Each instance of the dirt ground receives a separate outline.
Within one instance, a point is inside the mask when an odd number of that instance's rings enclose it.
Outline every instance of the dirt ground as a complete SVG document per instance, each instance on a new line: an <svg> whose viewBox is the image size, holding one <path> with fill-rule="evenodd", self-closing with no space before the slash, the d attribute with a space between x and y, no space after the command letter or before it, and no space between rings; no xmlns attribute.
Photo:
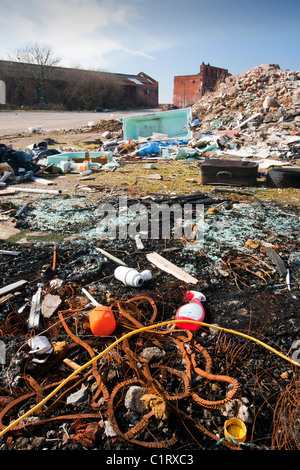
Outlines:
<svg viewBox="0 0 300 470"><path fill-rule="evenodd" d="M92 180L86 182L86 186L94 188L98 192L90 192L89 196L90 200L99 199L99 191L105 189L105 191L116 190L121 187L133 195L143 195L147 192L158 192L188 194L197 190L204 190L208 187L199 185L199 168L195 162L190 163L177 161L165 163L155 161L157 170L151 172L143 170L143 161L127 161L125 157L121 162L122 167L115 172L94 171ZM77 127L56 129L58 121L52 120L54 115L49 122L55 122L52 129L34 133L26 131L8 134L1 137L0 143L18 149L32 145L48 139L53 140L53 144L49 145L49 148L79 151L87 151L100 150L102 132L97 127L97 123L101 121L99 114L104 114L105 120L112 118L104 113L95 113L91 116L96 116L100 119L94 120L95 126L86 126L86 116L82 117L80 112L72 116L72 125L83 123L83 127ZM294 206L300 206L299 190L295 188L274 189L270 188L266 189L263 184L259 183L259 197L263 200L276 201L283 204L288 203ZM58 175L46 173L52 184L49 189L61 190L66 194L82 184L77 175ZM149 174L158 173L162 176L162 181L156 181L149 178L145 179L140 176ZM29 187L36 189L41 188L40 184L31 182ZM31 117L27 117L27 122L31 122ZM11 115L11 126L13 122L13 116ZM23 187L28 187L28 182ZM298 166L297 162L294 166Z"/></svg>

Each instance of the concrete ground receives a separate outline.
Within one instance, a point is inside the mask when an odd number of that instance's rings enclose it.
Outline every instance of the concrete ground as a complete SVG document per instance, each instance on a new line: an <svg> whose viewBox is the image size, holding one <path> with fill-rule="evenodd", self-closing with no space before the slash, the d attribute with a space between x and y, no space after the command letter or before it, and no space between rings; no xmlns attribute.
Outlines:
<svg viewBox="0 0 300 470"><path fill-rule="evenodd" d="M96 123L103 119L111 119L113 116L118 119L131 115L140 115L159 111L156 109L149 109L147 110L139 111L135 110L129 111L90 112L61 112L39 111L28 112L26 111L17 111L13 112L7 111L0 111L0 138L8 135L27 132L29 128L34 128L41 127L43 131L66 129L74 129L86 126L91 122Z"/></svg>

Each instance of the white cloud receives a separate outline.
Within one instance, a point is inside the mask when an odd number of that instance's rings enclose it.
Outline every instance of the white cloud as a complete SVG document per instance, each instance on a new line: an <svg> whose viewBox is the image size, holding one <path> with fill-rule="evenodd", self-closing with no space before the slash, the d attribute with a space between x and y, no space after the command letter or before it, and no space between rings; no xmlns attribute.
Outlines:
<svg viewBox="0 0 300 470"><path fill-rule="evenodd" d="M134 56L139 56L150 59L155 59L155 57L145 52L136 50L133 50L123 46L119 46L119 49L124 52Z"/></svg>
<svg viewBox="0 0 300 470"><path fill-rule="evenodd" d="M62 61L61 64L68 67L74 64L84 68L110 69L112 58L117 53L121 53L128 56L139 56L153 61L154 57L142 51L135 50L125 47L117 42L111 41L104 38L97 40L87 38L80 41L80 44L74 49L71 44L58 44L55 50L60 53L57 55L68 59Z"/></svg>
<svg viewBox="0 0 300 470"><path fill-rule="evenodd" d="M55 55L61 57L65 66L76 63L85 67L92 67L95 62L102 68L109 67L111 54L119 51L130 56L140 56L149 60L154 58L149 51L142 50L140 46L136 48L131 34L125 34L135 30L137 24L143 20L142 11L139 7L144 5L144 0L46 0L29 0L25 2L21 0L4 0L3 6L4 10L0 22L0 41L2 45L0 53L9 53L13 50L24 47L30 42L35 42L50 45ZM1 41L1 29L5 34ZM6 52L3 47L7 47Z"/></svg>

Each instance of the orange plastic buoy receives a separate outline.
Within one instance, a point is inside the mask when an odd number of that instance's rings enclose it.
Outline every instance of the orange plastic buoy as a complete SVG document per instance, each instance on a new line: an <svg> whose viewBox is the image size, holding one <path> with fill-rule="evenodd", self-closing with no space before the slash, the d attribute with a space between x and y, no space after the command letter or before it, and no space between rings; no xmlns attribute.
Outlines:
<svg viewBox="0 0 300 470"><path fill-rule="evenodd" d="M93 309L90 313L89 318L90 327L93 334L97 336L103 337L108 336L113 333L116 327L116 323L113 312L109 307L100 305Z"/></svg>

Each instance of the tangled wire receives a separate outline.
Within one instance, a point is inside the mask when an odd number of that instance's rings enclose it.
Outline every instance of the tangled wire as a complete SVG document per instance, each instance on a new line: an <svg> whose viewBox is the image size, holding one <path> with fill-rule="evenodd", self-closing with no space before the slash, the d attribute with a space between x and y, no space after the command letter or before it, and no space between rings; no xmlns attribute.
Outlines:
<svg viewBox="0 0 300 470"><path fill-rule="evenodd" d="M226 373L213 373L213 355L199 343L199 336L194 337L192 332L175 328L155 329L141 331L134 339L126 336L126 331L134 332L146 326L154 325L158 315L157 306L153 299L147 296L134 297L128 300L112 301L111 307L116 315L119 332L124 333L119 347L100 357L96 352L111 343L111 338L84 338L89 330L86 311L88 304L86 298L79 294L75 284L67 284L60 288L60 295L64 299L63 308L57 312L58 319L48 320L45 331L52 332L53 338L68 336L69 341L65 341L63 346L50 356L44 366L27 370L28 356L20 374L18 388L13 391L13 398L8 390L2 390L0 402L4 406L0 414L0 427L1 435L6 432L11 416L21 408L30 408L36 402L34 419L26 420L9 428L9 432L15 433L27 428L42 426L61 421L84 420L88 423L108 419L116 435L130 446L135 445L150 448L167 448L175 445L180 438L180 424L193 428L213 441L233 450L242 450L238 443L225 439L220 440L220 435L209 430L181 406L187 399L201 409L214 410L223 409L237 397L241 387L237 379ZM280 398L276 406L273 444L280 448L298 448L299 420L299 381L292 384ZM68 395L85 384L91 384L91 378L96 386L87 386L89 394L89 409L84 413L64 414ZM125 402L128 390L134 386L139 387L141 394L139 419L129 430L124 428L124 420L127 410ZM61 364L70 365L74 351L86 360L86 354L90 359L84 367L89 366L83 374L74 375L61 379ZM242 353L251 354L251 349L245 345L237 347L221 339L217 343L216 352L224 351L234 364ZM165 353L150 362L142 356L142 352L147 346L156 348ZM161 421L168 423L169 435L167 439L156 433ZM218 385L220 399L212 399L209 391L213 382ZM57 397L57 386L64 389ZM114 370L115 380L110 376ZM27 341L23 346L28 348Z"/></svg>

